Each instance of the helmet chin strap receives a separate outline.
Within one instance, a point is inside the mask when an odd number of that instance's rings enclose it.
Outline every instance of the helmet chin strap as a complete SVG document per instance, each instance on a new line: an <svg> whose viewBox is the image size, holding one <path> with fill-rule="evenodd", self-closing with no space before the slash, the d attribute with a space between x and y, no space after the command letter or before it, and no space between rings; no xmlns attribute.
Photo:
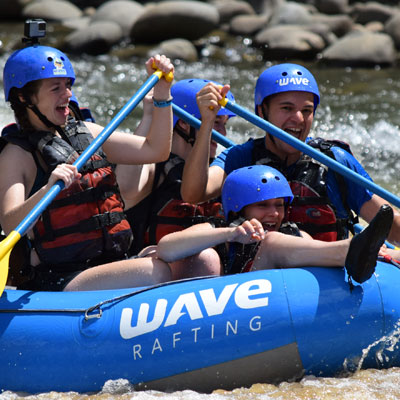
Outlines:
<svg viewBox="0 0 400 400"><path fill-rule="evenodd" d="M185 142L186 142L192 146L194 145L196 137L196 131L194 127L190 126L189 135L177 124L176 124L174 129L179 136L185 140Z"/></svg>
<svg viewBox="0 0 400 400"><path fill-rule="evenodd" d="M63 139L69 142L65 133L61 127L61 126L56 125L50 121L49 121L47 117L41 113L37 106L29 102L30 103L25 103L27 108L31 109L41 121L44 124L49 128L54 128L60 135Z"/></svg>

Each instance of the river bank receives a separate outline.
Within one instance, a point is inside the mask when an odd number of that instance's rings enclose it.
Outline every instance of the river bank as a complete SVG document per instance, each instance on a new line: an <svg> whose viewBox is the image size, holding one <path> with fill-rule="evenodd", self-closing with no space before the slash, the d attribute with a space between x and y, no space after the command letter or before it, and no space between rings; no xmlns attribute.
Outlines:
<svg viewBox="0 0 400 400"><path fill-rule="evenodd" d="M21 22L27 18L43 18L48 22L51 31L59 33L56 43L59 48L70 54L109 54L124 58L135 56L146 57L157 52L165 54L171 58L194 62L210 58L227 62L231 53L235 51L237 61L252 62L256 59L266 61L300 60L330 66L365 67L369 68L397 66L399 62L400 36L400 6L394 2L376 2L354 3L347 0L311 0L306 2L279 0L229 0L191 1L183 0L156 2L138 2L131 0L93 0L89 1L71 0L13 0L0 3L2 45L0 51L8 51L19 46L20 42L10 41L4 29L9 21Z"/></svg>

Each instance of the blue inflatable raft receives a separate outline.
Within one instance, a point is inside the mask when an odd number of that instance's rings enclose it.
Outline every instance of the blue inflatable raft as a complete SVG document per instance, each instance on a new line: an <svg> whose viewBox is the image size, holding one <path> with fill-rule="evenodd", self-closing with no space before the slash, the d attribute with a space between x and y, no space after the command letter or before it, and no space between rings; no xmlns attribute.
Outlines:
<svg viewBox="0 0 400 400"><path fill-rule="evenodd" d="M393 265L378 262L375 275L362 285L356 285L351 293L343 268L303 268L260 271L222 277L206 278L174 282L147 288L85 292L34 292L6 290L0 299L0 389L33 393L55 391L91 392L101 390L106 380L127 379L138 389L154 389L164 391L190 389L206 393L218 388L231 389L260 382L276 383L281 381L298 379L305 375L332 376L359 368L386 368L400 365L399 350L396 340L400 315L400 270Z"/></svg>

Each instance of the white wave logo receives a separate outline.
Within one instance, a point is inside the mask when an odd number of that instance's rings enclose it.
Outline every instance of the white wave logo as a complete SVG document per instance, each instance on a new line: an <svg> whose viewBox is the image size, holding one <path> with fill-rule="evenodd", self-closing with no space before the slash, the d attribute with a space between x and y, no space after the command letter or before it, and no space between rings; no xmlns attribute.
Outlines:
<svg viewBox="0 0 400 400"><path fill-rule="evenodd" d="M278 82L279 86L286 86L290 84L294 85L298 85L307 86L309 85L309 79L308 79L304 77L303 78L299 77L293 77L291 78L280 78Z"/></svg>
<svg viewBox="0 0 400 400"><path fill-rule="evenodd" d="M147 303L142 303L139 308L136 325L132 326L132 319L135 311L131 308L123 308L120 323L120 334L123 339L129 339L154 331L162 326L166 327L176 325L179 319L186 314L188 315L191 320L197 320L205 317L200 306L198 298L194 292L182 293L173 304L168 314L166 313L168 302L166 299L158 299L155 306L153 318L149 320L150 305ZM232 297L237 307L243 309L250 309L268 306L268 298L267 294L271 292L271 281L264 279L259 279L246 282L239 285L238 283L225 286L217 299L213 289L202 290L198 292L201 300L201 304L204 308L208 317L219 315L223 314L228 302Z"/></svg>

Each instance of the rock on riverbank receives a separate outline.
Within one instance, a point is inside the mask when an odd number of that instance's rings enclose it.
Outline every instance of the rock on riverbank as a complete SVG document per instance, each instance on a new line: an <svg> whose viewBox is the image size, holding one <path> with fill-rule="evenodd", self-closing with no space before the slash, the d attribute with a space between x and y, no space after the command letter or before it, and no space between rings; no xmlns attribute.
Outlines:
<svg viewBox="0 0 400 400"><path fill-rule="evenodd" d="M28 18L42 18L63 32L62 39L57 45L66 52L79 54L84 53L96 55L112 52L122 57L134 55L147 56L159 50L172 58L193 61L206 57L223 56L225 50L240 40L245 48L251 48L259 57L272 61L309 60L330 65L359 67L393 66L398 64L400 47L400 4L394 1L368 2L352 2L348 0L313 0L303 1L273 0L215 0L203 1L189 0L145 1L123 0L0 0L0 19L22 21Z"/></svg>

